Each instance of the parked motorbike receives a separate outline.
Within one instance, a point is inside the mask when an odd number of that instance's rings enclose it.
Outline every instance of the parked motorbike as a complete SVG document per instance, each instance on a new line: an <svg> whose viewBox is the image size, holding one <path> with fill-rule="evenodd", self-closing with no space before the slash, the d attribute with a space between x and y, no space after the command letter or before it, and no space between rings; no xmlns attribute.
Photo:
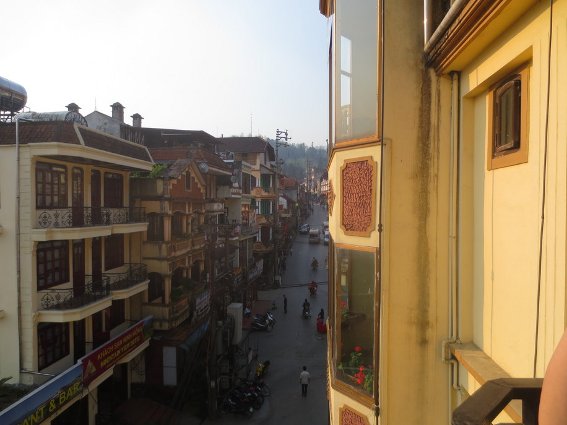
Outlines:
<svg viewBox="0 0 567 425"><path fill-rule="evenodd" d="M256 317L252 320L251 324L251 328L254 330L271 331L273 326L267 318L262 317L258 318Z"/></svg>
<svg viewBox="0 0 567 425"><path fill-rule="evenodd" d="M256 379L260 379L264 377L270 365L270 361L266 359L266 361L258 363L256 368L255 377Z"/></svg>
<svg viewBox="0 0 567 425"><path fill-rule="evenodd" d="M272 327L276 324L276 320L273 314L274 313L272 313L268 311L264 315L258 314L255 315L254 320L265 321L269 323Z"/></svg>
<svg viewBox="0 0 567 425"><path fill-rule="evenodd" d="M233 394L229 393L222 401L219 405L220 412L227 413L240 414L244 415L248 417L252 416L254 409L251 403L247 400L242 400L238 398Z"/></svg>

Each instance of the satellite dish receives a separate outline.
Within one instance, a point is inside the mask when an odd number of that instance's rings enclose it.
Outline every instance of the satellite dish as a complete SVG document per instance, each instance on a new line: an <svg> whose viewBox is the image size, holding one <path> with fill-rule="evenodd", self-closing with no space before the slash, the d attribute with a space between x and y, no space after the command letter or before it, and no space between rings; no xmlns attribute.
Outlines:
<svg viewBox="0 0 567 425"><path fill-rule="evenodd" d="M208 172L209 168L208 164L207 164L203 162L199 163L198 167L201 172L206 173Z"/></svg>

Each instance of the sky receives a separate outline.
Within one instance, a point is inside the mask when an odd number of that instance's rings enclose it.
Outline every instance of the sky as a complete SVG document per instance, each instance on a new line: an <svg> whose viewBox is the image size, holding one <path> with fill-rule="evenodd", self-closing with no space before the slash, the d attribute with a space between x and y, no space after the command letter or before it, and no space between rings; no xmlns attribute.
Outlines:
<svg viewBox="0 0 567 425"><path fill-rule="evenodd" d="M2 6L0 76L22 85L27 90L29 110L40 112L61 111L71 102L78 103L84 116L95 110L111 115L111 103L120 102L125 108L125 121L131 124L131 115L138 113L144 117L143 126L205 131L217 137L259 135L273 139L277 129L287 129L292 142L324 146L328 137L328 54L330 23L318 10L318 0L27 0L6 2Z"/></svg>

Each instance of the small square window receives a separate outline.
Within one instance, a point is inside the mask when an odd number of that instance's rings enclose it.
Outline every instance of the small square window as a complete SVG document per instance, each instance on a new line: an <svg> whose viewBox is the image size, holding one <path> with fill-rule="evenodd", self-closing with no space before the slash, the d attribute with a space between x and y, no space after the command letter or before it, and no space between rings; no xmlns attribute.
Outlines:
<svg viewBox="0 0 567 425"><path fill-rule="evenodd" d="M509 76L496 85L489 93L488 98L489 111L488 132L489 137L487 165L489 170L505 167L527 162L528 158L528 87L529 83L528 76L528 67Z"/></svg>

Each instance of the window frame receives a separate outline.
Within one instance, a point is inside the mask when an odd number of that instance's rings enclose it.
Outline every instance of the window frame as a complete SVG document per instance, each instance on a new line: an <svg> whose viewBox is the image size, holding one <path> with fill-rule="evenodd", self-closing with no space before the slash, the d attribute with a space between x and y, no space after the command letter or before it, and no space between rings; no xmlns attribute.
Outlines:
<svg viewBox="0 0 567 425"><path fill-rule="evenodd" d="M362 404L370 408L376 404L379 397L379 347L380 311L380 282L377 281L379 262L379 253L378 248L374 247L356 245L341 243L335 243L331 237L329 244L329 270L334 271L330 273L331 283L331 295L332 297L330 305L329 318L331 330L329 331L330 339L330 343L328 349L328 356L330 360L331 387ZM374 363L373 368L373 394L371 395L347 383L337 376L336 368L337 354L336 350L338 333L336 327L341 325L337 322L336 315L338 314L337 299L337 283L340 278L340 273L335 264L336 249L344 249L363 252L372 253L374 261L374 288L373 313L374 317L372 322L374 327L373 331L372 354Z"/></svg>
<svg viewBox="0 0 567 425"><path fill-rule="evenodd" d="M192 190L191 175L190 171L187 170L185 174L184 185L184 190L189 192L190 191Z"/></svg>
<svg viewBox="0 0 567 425"><path fill-rule="evenodd" d="M526 65L508 74L490 89L487 96L487 115L488 119L487 128L487 169L492 170L520 164L528 162L529 138L529 66ZM499 91L504 92L506 87L515 81L520 81L520 98L518 115L520 120L519 129L519 146L496 146L496 139L498 131L498 121L499 113L497 105L499 99L498 94Z"/></svg>
<svg viewBox="0 0 567 425"><path fill-rule="evenodd" d="M165 235L164 228L164 215L157 213L149 213L146 217L149 224L148 224L146 240L149 242L164 242Z"/></svg>
<svg viewBox="0 0 567 425"><path fill-rule="evenodd" d="M38 370L42 370L62 359L66 357L70 354L69 323L65 322L66 323L39 323L37 329L38 355ZM51 360L48 360L48 355L49 353L53 354Z"/></svg>
<svg viewBox="0 0 567 425"><path fill-rule="evenodd" d="M38 242L36 248L36 284L38 292L61 284L69 282L70 278L69 251L69 241L65 240L56 240L50 241ZM51 276L53 281L49 282L49 276L58 271L61 275L58 280ZM43 263L43 271L40 271L40 267ZM49 256L51 259L47 260Z"/></svg>
<svg viewBox="0 0 567 425"><path fill-rule="evenodd" d="M113 234L104 238L104 270L106 271L120 267L124 264L124 234Z"/></svg>
<svg viewBox="0 0 567 425"><path fill-rule="evenodd" d="M68 171L66 165L43 162L37 162L35 165L35 190L36 208L43 209L48 209L67 208L69 203L68 196ZM53 202L55 197L57 200L56 204ZM48 197L50 200L50 206L47 201ZM45 189L49 186L50 190ZM60 180L63 175L63 181Z"/></svg>
<svg viewBox="0 0 567 425"><path fill-rule="evenodd" d="M376 49L376 100L374 133L360 136L354 136L351 129L349 137L338 137L338 133L342 127L339 123L343 120L342 108L339 104L342 100L342 83L341 79L343 75L348 76L350 83L351 102L350 107L350 116L351 126L354 117L352 114L352 104L353 78L357 78L358 74L353 74L352 69L352 57L351 60L351 70L347 73L343 72L341 65L341 60L343 59L341 43L341 37L344 37L351 42L351 52L353 40L351 38L345 37L345 33L341 30L342 26L338 21L340 13L340 5L335 4L335 21L333 25L333 39L332 66L329 71L333 77L332 92L331 94L333 103L331 108L332 122L332 142L333 147L346 147L358 145L365 145L371 143L376 143L380 138L382 122L381 121L382 102L379 101L382 93L381 63L382 57L382 32L381 28L382 22L379 16L379 5L377 4L377 12L376 21L377 23L375 45Z"/></svg>
<svg viewBox="0 0 567 425"><path fill-rule="evenodd" d="M103 188L104 186L104 207L111 208L124 208L124 177L122 174L110 172L105 172L104 175Z"/></svg>

